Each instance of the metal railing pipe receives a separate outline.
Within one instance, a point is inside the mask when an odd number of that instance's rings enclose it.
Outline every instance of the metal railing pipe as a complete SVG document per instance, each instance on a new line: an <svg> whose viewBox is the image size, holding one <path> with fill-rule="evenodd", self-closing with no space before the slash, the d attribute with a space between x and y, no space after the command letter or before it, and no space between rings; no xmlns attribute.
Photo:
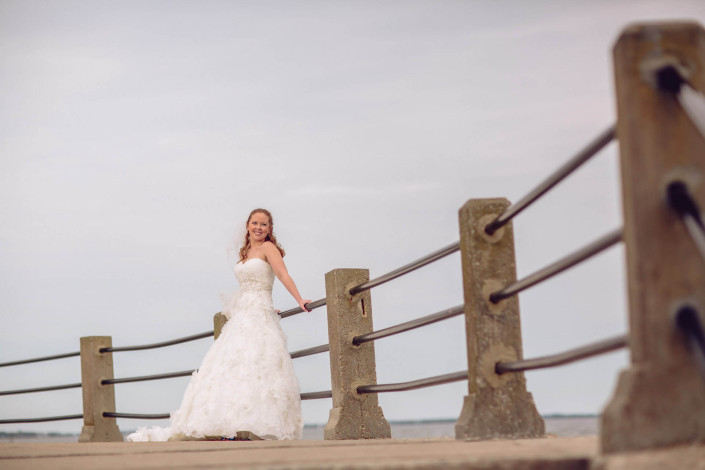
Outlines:
<svg viewBox="0 0 705 470"><path fill-rule="evenodd" d="M622 240L623 233L621 228L613 231L602 237L594 242L525 278L507 286L499 291L490 294L489 298L491 302L497 303L562 272L609 248Z"/></svg>
<svg viewBox="0 0 705 470"><path fill-rule="evenodd" d="M599 135L582 150L542 182L534 189L520 200L509 207L493 221L488 224L485 229L486 233L490 235L507 223L532 203L559 183L601 150L615 138L616 134L616 126L613 124Z"/></svg>
<svg viewBox="0 0 705 470"><path fill-rule="evenodd" d="M509 362L498 362L495 367L495 373L500 374L511 372L516 372L557 366L573 362L624 348L628 346L628 339L627 335L622 335L586 345L560 353L536 358Z"/></svg>
<svg viewBox="0 0 705 470"><path fill-rule="evenodd" d="M681 87L681 91L678 95L678 100L682 107L702 136L705 138L705 96L686 83Z"/></svg>
<svg viewBox="0 0 705 470"><path fill-rule="evenodd" d="M404 323L400 324L374 332L353 337L352 342L355 346L361 344L397 334L450 318L464 313L464 305L460 305L455 307Z"/></svg>
<svg viewBox="0 0 705 470"><path fill-rule="evenodd" d="M705 138L705 96L694 89L686 82L678 95L678 100L682 107L702 136Z"/></svg>
<svg viewBox="0 0 705 470"><path fill-rule="evenodd" d="M327 390L329 391L309 392L301 393L301 400L323 399L324 398L332 398L332 390Z"/></svg>
<svg viewBox="0 0 705 470"><path fill-rule="evenodd" d="M108 412L104 412L102 417L111 418L139 419L170 419L170 413L162 414L140 414L130 413Z"/></svg>
<svg viewBox="0 0 705 470"><path fill-rule="evenodd" d="M213 330L210 331L185 337L179 338L173 340L150 344L124 347L116 347L100 348L99 353L133 351L159 348L173 345L196 340L213 336L214 332Z"/></svg>
<svg viewBox="0 0 705 470"><path fill-rule="evenodd" d="M280 318L286 318L304 312L300 307L295 307L297 308L290 309L279 313ZM311 311L322 306L326 305L326 299L325 298L315 301L305 304L309 311Z"/></svg>
<svg viewBox="0 0 705 470"><path fill-rule="evenodd" d="M188 376L192 375L196 370L189 370L185 371L145 376L132 377L128 378L119 378L107 379L101 380L101 384L104 385L127 383L173 378Z"/></svg>
<svg viewBox="0 0 705 470"><path fill-rule="evenodd" d="M460 250L459 242L456 242L415 261L374 279L353 287L348 291L351 296L385 283L397 278L431 263Z"/></svg>
<svg viewBox="0 0 705 470"><path fill-rule="evenodd" d="M170 413L152 414L127 413L115 412L104 412L102 417L111 418L138 419L170 419ZM328 390L328 391L309 392L301 393L300 396L301 400L308 400L317 399L332 398L332 391Z"/></svg>
<svg viewBox="0 0 705 470"><path fill-rule="evenodd" d="M329 344L324 344L326 345L322 345L305 349L300 350L290 353L292 359L303 357L320 353L326 352L330 351Z"/></svg>
<svg viewBox="0 0 705 470"><path fill-rule="evenodd" d="M680 106L699 132L705 139L705 96L697 90L692 87L688 80L684 77L682 65L672 60L668 60L664 63L662 58L660 61L654 60L652 62L656 67L653 71L653 79L657 88L662 92L675 94Z"/></svg>
<svg viewBox="0 0 705 470"><path fill-rule="evenodd" d="M74 352L70 353L43 357L24 360L8 362L4 363L0 363L0 367L4 367L39 362L53 360L71 357L75 357L80 356L80 352Z"/></svg>
<svg viewBox="0 0 705 470"><path fill-rule="evenodd" d="M699 224L695 218L689 214L683 215L683 221L686 227L693 242L697 248L700 253L701 257L705 260L705 228Z"/></svg>
<svg viewBox="0 0 705 470"><path fill-rule="evenodd" d="M702 216L698 205L692 196L686 184L681 181L674 181L668 185L667 192L667 197L669 205L680 215L692 240L700 252L701 256L705 259L705 224L703 224Z"/></svg>
<svg viewBox="0 0 705 470"><path fill-rule="evenodd" d="M177 372L125 378L117 378L101 380L101 384L104 385L128 383L156 380L189 376L193 374L196 370L186 370ZM324 352L329 350L329 346L327 344L292 352L291 357L293 358L306 356ZM82 384L77 384L79 388ZM1 396L4 393L0 393Z"/></svg>
<svg viewBox="0 0 705 470"><path fill-rule="evenodd" d="M705 377L705 328L701 320L697 309L690 305L683 305L676 311L674 320L677 327L689 341L690 345L690 349L694 357L696 363L704 379Z"/></svg>
<svg viewBox="0 0 705 470"><path fill-rule="evenodd" d="M79 388L83 385L80 383L76 383L72 384L69 384L53 386L41 387L37 388L16 390L0 391L0 396L8 395L21 394L40 392L67 389L75 388Z"/></svg>
<svg viewBox="0 0 705 470"><path fill-rule="evenodd" d="M415 389L444 384L458 381L467 380L468 376L468 370L430 377L407 382L389 384L367 385L358 386L356 390L358 394L364 394L390 392L414 390Z"/></svg>
<svg viewBox="0 0 705 470"><path fill-rule="evenodd" d="M82 419L84 414L77 414L75 415L70 415L50 417L40 418L13 419L8 419L0 420L0 424L32 423L41 422L58 421L65 420Z"/></svg>

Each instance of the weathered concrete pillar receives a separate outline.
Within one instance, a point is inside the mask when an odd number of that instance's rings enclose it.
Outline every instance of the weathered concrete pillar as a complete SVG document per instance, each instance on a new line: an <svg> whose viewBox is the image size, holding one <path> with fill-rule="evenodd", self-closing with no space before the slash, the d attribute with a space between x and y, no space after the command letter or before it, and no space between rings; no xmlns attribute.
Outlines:
<svg viewBox="0 0 705 470"><path fill-rule="evenodd" d="M678 104L675 95L656 90L653 69L669 63L679 69L696 89L705 90L705 31L695 23L634 25L623 32L614 48L618 125L623 191L624 236L628 285L631 365L620 375L614 395L602 414L601 427L601 446L604 453L644 449L705 440L705 386L684 338L673 326L672 313L679 303L687 300L703 308L705 304L705 265L679 217L665 203L665 189L676 178L684 182L701 206L705 207L705 141Z"/></svg>
<svg viewBox="0 0 705 470"><path fill-rule="evenodd" d="M498 230L490 237L483 229L509 206L507 199L475 199L467 202L460 210L460 242L464 291L468 362L468 377L469 393L465 398L463 408L455 427L457 439L522 438L543 436L545 431L544 422L535 407L532 396L527 390L524 373L507 373L499 376L494 370L497 362L518 360L522 358L522 343L518 300L515 296L494 304L489 300L490 294L515 281L516 277L513 232L511 222Z"/></svg>
<svg viewBox="0 0 705 470"><path fill-rule="evenodd" d="M376 384L376 372L374 342L369 342L356 346L352 342L353 336L373 332L371 298L369 290L350 297L349 289L370 279L367 269L337 269L325 274L328 326L330 350L330 359L333 407L324 430L324 439L353 439L386 438L391 437L390 427L378 403L378 398L376 394L359 395L355 389L361 385Z"/></svg>
<svg viewBox="0 0 705 470"><path fill-rule="evenodd" d="M81 368L82 376L83 412L84 425L78 442L104 442L123 441L124 439L116 423L115 418L103 418L103 412L115 412L115 398L114 385L102 385L101 380L114 379L112 353L100 353L100 349L112 347L112 340L110 336L96 336L92 337L81 337L80 342Z"/></svg>
<svg viewBox="0 0 705 470"><path fill-rule="evenodd" d="M215 314L213 319L214 323L214 340L218 338L221 333L223 328L228 321L227 317L220 312Z"/></svg>

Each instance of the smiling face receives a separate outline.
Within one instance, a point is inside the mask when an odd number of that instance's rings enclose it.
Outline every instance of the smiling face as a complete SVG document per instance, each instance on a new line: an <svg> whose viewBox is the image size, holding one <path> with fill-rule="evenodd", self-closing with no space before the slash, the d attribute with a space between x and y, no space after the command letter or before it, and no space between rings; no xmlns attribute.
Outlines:
<svg viewBox="0 0 705 470"><path fill-rule="evenodd" d="M250 241L262 243L267 240L267 236L270 232L271 222L268 216L265 213L257 212L252 214L248 222L247 230L250 236Z"/></svg>

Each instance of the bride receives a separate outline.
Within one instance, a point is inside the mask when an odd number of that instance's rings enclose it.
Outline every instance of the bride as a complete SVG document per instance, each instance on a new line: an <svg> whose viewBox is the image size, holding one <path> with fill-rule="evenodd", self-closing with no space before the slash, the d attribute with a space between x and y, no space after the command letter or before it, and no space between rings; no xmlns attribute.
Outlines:
<svg viewBox="0 0 705 470"><path fill-rule="evenodd" d="M205 439L234 439L247 434L255 439L300 439L303 427L299 386L286 345L286 338L279 324L279 318L273 306L272 287L275 275L288 290L302 309L308 311L305 305L311 301L302 298L283 261L284 251L278 243L273 232L272 215L266 209L254 209L247 219L245 241L239 252L239 260L234 269L241 289L222 313L229 317L220 335L207 352L200 367L193 375L185 392L180 408L172 413L169 427L140 428L126 439L130 442Z"/></svg>

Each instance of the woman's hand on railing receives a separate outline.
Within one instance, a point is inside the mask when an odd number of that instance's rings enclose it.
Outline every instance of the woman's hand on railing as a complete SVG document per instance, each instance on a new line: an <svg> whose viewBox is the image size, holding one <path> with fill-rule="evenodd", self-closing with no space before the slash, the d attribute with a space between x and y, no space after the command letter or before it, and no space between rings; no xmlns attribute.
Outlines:
<svg viewBox="0 0 705 470"><path fill-rule="evenodd" d="M307 304L311 303L311 300L309 299L301 299L298 303L300 308L304 311L307 312L309 312L312 311L307 308Z"/></svg>

